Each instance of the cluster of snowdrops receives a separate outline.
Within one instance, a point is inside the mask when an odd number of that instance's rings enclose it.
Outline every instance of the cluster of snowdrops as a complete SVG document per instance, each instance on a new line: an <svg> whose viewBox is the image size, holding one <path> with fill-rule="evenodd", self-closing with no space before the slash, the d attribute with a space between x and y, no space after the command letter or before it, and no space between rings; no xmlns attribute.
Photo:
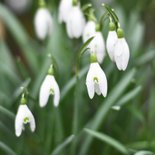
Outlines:
<svg viewBox="0 0 155 155"><path fill-rule="evenodd" d="M79 0L61 0L59 7L59 15L58 19L60 24L64 22L66 26L66 30L69 38L73 39L74 38L76 39L82 37L83 44L86 44L87 50L89 51L90 59L90 66L86 78L86 83L88 94L91 100L96 92L98 96L99 95L103 95L105 98L107 95L108 85L106 76L100 65L102 63L105 56L105 52L106 50L112 62L116 63L117 68L124 71L127 67L129 59L129 48L127 43L124 37L123 31L120 25L119 19L116 14L114 10L109 6L105 4L102 5L105 11L98 21L95 15L94 10L91 4L88 4L82 7L81 6ZM44 107L48 102L49 96L53 94L53 102L55 107L59 106L60 96L60 90L57 82L54 76L54 64L51 64L48 71L46 76L41 85L40 90L39 99L39 103L40 107ZM34 19L34 26L38 39L45 40L48 36L52 35L53 23L52 19L52 15L48 9L46 5L44 0L40 0L38 9L36 12ZM27 92L26 88L23 88L19 107L16 115L15 122L15 133L18 138L21 134L25 124L29 123L31 131L34 132L36 127L36 125L34 117L27 105L28 92ZM109 31L106 43L102 34L102 22L108 18L109 24Z"/></svg>

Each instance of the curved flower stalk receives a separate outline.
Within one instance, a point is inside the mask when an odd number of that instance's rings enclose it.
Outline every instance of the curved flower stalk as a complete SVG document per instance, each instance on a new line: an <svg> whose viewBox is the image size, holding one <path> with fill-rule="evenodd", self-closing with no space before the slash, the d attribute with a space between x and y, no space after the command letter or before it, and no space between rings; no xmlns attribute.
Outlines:
<svg viewBox="0 0 155 155"><path fill-rule="evenodd" d="M72 0L61 0L59 7L59 21L60 23L65 22L66 22L70 11L72 7Z"/></svg>
<svg viewBox="0 0 155 155"><path fill-rule="evenodd" d="M54 97L54 98L53 102L55 107L57 107L59 105L60 97L60 92L59 87L57 83L53 74L53 66L51 65L49 70L48 73L48 74L45 78L41 86L40 90L39 101L40 107L42 107L46 106L47 103L50 95L53 95Z"/></svg>
<svg viewBox="0 0 155 155"><path fill-rule="evenodd" d="M34 22L35 29L37 37L42 40L44 40L46 37L51 35L53 26L53 19L49 11L46 7L40 7L37 11L35 15Z"/></svg>
<svg viewBox="0 0 155 155"><path fill-rule="evenodd" d="M114 57L117 67L119 70L124 70L122 71L126 70L128 63L130 55L129 50L128 44L127 43L124 37L123 36L123 30L119 28L117 31L118 38L114 49Z"/></svg>
<svg viewBox="0 0 155 155"><path fill-rule="evenodd" d="M85 23L85 19L83 13L80 8L80 5L73 5L70 11L69 12L69 13L66 23L67 35L68 33L69 38L80 38L78 37L82 36L83 31L84 29Z"/></svg>
<svg viewBox="0 0 155 155"><path fill-rule="evenodd" d="M83 35L83 42L85 42L90 38L94 36L95 36L96 30L96 23L93 21L91 20L87 22L84 28Z"/></svg>
<svg viewBox="0 0 155 155"><path fill-rule="evenodd" d="M15 122L15 133L17 137L19 137L24 129L24 124L30 123L28 124L30 124L30 128L32 132L34 132L36 127L35 120L33 115L29 109L26 104L26 99L23 97L22 97L20 106L19 107L16 115Z"/></svg>
<svg viewBox="0 0 155 155"><path fill-rule="evenodd" d="M117 34L115 30L116 30L115 25L113 22L110 22L109 25L109 31L106 44L107 51L109 56L112 61L116 61L114 59L114 50L118 37L117 39Z"/></svg>
<svg viewBox="0 0 155 155"><path fill-rule="evenodd" d="M96 31L95 34L94 38L88 46L89 49L90 47L90 53L95 53L97 57L97 61L101 64L102 63L105 56L105 42L102 34L101 31Z"/></svg>
<svg viewBox="0 0 155 155"><path fill-rule="evenodd" d="M91 100L94 96L94 95L96 91L97 95L101 95L102 94L105 98L107 94L108 85L107 87L107 80L106 76L104 72L101 68L97 61L96 55L94 54L92 54L91 57L91 62L88 73L87 72L86 83L88 94Z"/></svg>

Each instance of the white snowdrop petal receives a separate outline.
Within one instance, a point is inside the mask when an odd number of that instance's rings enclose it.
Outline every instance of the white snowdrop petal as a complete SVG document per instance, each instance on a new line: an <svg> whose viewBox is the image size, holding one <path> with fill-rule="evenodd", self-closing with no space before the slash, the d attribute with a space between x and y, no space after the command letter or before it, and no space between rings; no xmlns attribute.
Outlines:
<svg viewBox="0 0 155 155"><path fill-rule="evenodd" d="M101 92L98 84L96 82L94 85L95 93L96 91L97 95L101 95Z"/></svg>
<svg viewBox="0 0 155 155"><path fill-rule="evenodd" d="M88 94L91 100L94 96L95 91L94 87L93 74L93 66L91 63L90 66L89 70L87 74L86 81L86 83Z"/></svg>
<svg viewBox="0 0 155 155"><path fill-rule="evenodd" d="M61 0L59 7L59 22L61 23L62 22L66 22L70 11L72 7L72 0Z"/></svg>
<svg viewBox="0 0 155 155"><path fill-rule="evenodd" d="M92 41L89 45L90 50L91 52L95 52L97 56L97 59L99 63L102 63L105 56L105 42L101 32L96 32L95 35L94 39Z"/></svg>
<svg viewBox="0 0 155 155"><path fill-rule="evenodd" d="M119 39L118 39L116 44L115 47L114 53L115 55L115 60L117 67L119 70L123 70L124 71L127 67L129 59L129 48L127 43L125 39L123 38Z"/></svg>
<svg viewBox="0 0 155 155"><path fill-rule="evenodd" d="M107 93L108 86L107 85L107 80L106 76L104 72L98 63L94 63L94 66L98 80L98 82L99 88L103 96L106 97Z"/></svg>
<svg viewBox="0 0 155 155"><path fill-rule="evenodd" d="M35 129L35 121L33 115L27 106L28 105L20 105L18 109L17 114L15 120L15 129L16 135L18 138L21 134L23 129L24 129L24 124L23 126L24 122L25 117L26 118L30 119L27 121L30 122L30 126L32 131L36 130Z"/></svg>
<svg viewBox="0 0 155 155"><path fill-rule="evenodd" d="M108 96L107 95L107 87L108 89L107 83L107 79L104 72L101 74L100 73L99 82L99 87L101 92L104 97Z"/></svg>
<svg viewBox="0 0 155 155"><path fill-rule="evenodd" d="M125 41L123 49L124 49L124 53L122 57L122 69L123 71L126 70L128 63L130 55L129 52L129 48L127 42Z"/></svg>
<svg viewBox="0 0 155 155"><path fill-rule="evenodd" d="M54 105L56 108L59 104L60 98L60 90L58 85L53 75L53 83L52 81L54 92Z"/></svg>
<svg viewBox="0 0 155 155"><path fill-rule="evenodd" d="M42 40L46 38L46 36L51 34L52 28L53 21L52 23L52 17L49 11L45 8L40 8L36 13L34 21L35 29L37 35L39 39L43 39Z"/></svg>
<svg viewBox="0 0 155 155"><path fill-rule="evenodd" d="M22 105L20 105L17 112L15 120L15 133L18 138L20 135L21 135L23 127L23 121L25 112L24 111L24 106Z"/></svg>
<svg viewBox="0 0 155 155"><path fill-rule="evenodd" d="M81 10L80 11L80 7L79 5L77 6L73 6L70 11L69 14L68 18L66 22L67 32L70 38L79 38L82 34L85 24L85 19L83 14Z"/></svg>
<svg viewBox="0 0 155 155"><path fill-rule="evenodd" d="M31 113L30 120L30 127L32 132L34 132L36 127L36 125L35 120L33 115Z"/></svg>
<svg viewBox="0 0 155 155"><path fill-rule="evenodd" d="M94 36L95 36L96 29L96 25L94 21L88 21L85 26L83 32L83 42L85 42L90 38Z"/></svg>
<svg viewBox="0 0 155 155"><path fill-rule="evenodd" d="M117 35L116 31L109 31L106 44L108 54L111 60L114 61L114 48L117 41Z"/></svg>
<svg viewBox="0 0 155 155"><path fill-rule="evenodd" d="M47 104L49 96L50 96L50 90L52 86L52 76L51 75L47 75L44 80L41 86L40 90L39 101L40 107L43 107Z"/></svg>

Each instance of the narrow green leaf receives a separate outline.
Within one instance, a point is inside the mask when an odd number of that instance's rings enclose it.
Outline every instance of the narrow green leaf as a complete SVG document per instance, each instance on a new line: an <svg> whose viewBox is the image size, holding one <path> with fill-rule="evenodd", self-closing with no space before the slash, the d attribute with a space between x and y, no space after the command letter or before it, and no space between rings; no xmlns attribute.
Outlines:
<svg viewBox="0 0 155 155"><path fill-rule="evenodd" d="M61 92L61 100L65 99L64 98L67 94L74 86L76 84L77 76L75 76L70 80L69 81L64 87ZM88 70L88 66L85 67L79 72L78 77L80 79L85 75Z"/></svg>
<svg viewBox="0 0 155 155"><path fill-rule="evenodd" d="M100 127L101 123L105 120L106 116L113 105L116 101L121 95L130 83L132 79L136 72L134 68L133 70L129 71L120 81L114 88L103 103L102 104L98 111L93 120L92 120L87 124L91 124L91 129L96 130ZM89 136L87 136L84 141L82 146L83 146L81 150L80 151L80 155L85 155L87 152L92 142L93 138Z"/></svg>
<svg viewBox="0 0 155 155"><path fill-rule="evenodd" d="M129 152L125 146L118 141L109 136L105 134L94 131L86 128L85 131L92 136L102 141L103 141L112 146L119 151L124 154L128 154Z"/></svg>
<svg viewBox="0 0 155 155"><path fill-rule="evenodd" d="M61 151L63 151L64 148L70 144L73 140L75 136L73 135L69 136L62 144L58 145L58 147L50 154L53 155L59 155Z"/></svg>
<svg viewBox="0 0 155 155"><path fill-rule="evenodd" d="M0 142L0 148L4 151L9 155L17 155L11 148L1 141Z"/></svg>
<svg viewBox="0 0 155 155"><path fill-rule="evenodd" d="M83 44L81 48L80 48L78 53L80 53L80 57L85 51L87 50L85 50L90 43L94 38L95 37L92 37L90 38Z"/></svg>
<svg viewBox="0 0 155 155"><path fill-rule="evenodd" d="M0 112L7 115L8 117L14 120L15 116L16 115L7 109L1 106L0 107Z"/></svg>
<svg viewBox="0 0 155 155"><path fill-rule="evenodd" d="M142 86L139 86L129 92L120 99L112 108L116 109L114 108L116 107L120 107L120 108L126 104L127 102L128 104L128 100L129 101L137 96L140 92L142 90Z"/></svg>
<svg viewBox="0 0 155 155"><path fill-rule="evenodd" d="M147 151L139 151L134 154L135 155L153 155L153 152Z"/></svg>

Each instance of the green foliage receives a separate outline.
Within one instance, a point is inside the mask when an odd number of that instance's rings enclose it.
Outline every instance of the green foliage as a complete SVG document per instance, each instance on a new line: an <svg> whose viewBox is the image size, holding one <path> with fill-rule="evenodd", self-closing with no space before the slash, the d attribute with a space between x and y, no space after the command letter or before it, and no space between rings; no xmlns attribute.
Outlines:
<svg viewBox="0 0 155 155"><path fill-rule="evenodd" d="M51 155L111 155L128 154L128 150L131 154L142 155L153 154L155 151L155 138L154 134L155 126L155 67L155 47L153 43L145 42L146 24L142 17L141 10L145 15L145 10L152 1L130 1L129 6L126 1L117 0L111 4L118 14L123 29L131 51L131 57L127 71L123 72L118 71L116 67L107 56L102 65L108 80L108 94L106 98L96 96L93 100L89 100L85 84L85 80L88 69L89 60L87 59L86 46L91 42L93 38L89 39L82 47L82 40L70 40L67 36L65 26L57 22L57 15L58 1L54 1L49 1L49 9L53 8L54 24L54 30L52 36L44 42L38 41L34 35L33 20L28 14L28 25L32 25L30 30L23 21L27 21L18 17L3 4L0 2L0 18L3 22L7 31L7 39L0 40L0 134L0 154L15 155ZM60 106L57 108L53 107L52 100L50 99L47 106L41 110L38 103L38 97L40 86L47 73L51 61L47 54L52 54L56 63L56 78L60 86L61 94ZM36 120L37 127L35 133L31 133L26 125L21 137L17 138L14 131L14 121L18 106L21 93L20 86L28 87L30 95L33 99L29 99L28 105L33 113ZM97 8L99 1L92 1L93 5L96 6L96 13L103 12L103 7ZM104 23L103 31L106 40L106 34L107 24ZM75 59L80 56L80 63ZM81 3L89 2L88 0ZM77 65L78 67L78 75L77 72Z"/></svg>

